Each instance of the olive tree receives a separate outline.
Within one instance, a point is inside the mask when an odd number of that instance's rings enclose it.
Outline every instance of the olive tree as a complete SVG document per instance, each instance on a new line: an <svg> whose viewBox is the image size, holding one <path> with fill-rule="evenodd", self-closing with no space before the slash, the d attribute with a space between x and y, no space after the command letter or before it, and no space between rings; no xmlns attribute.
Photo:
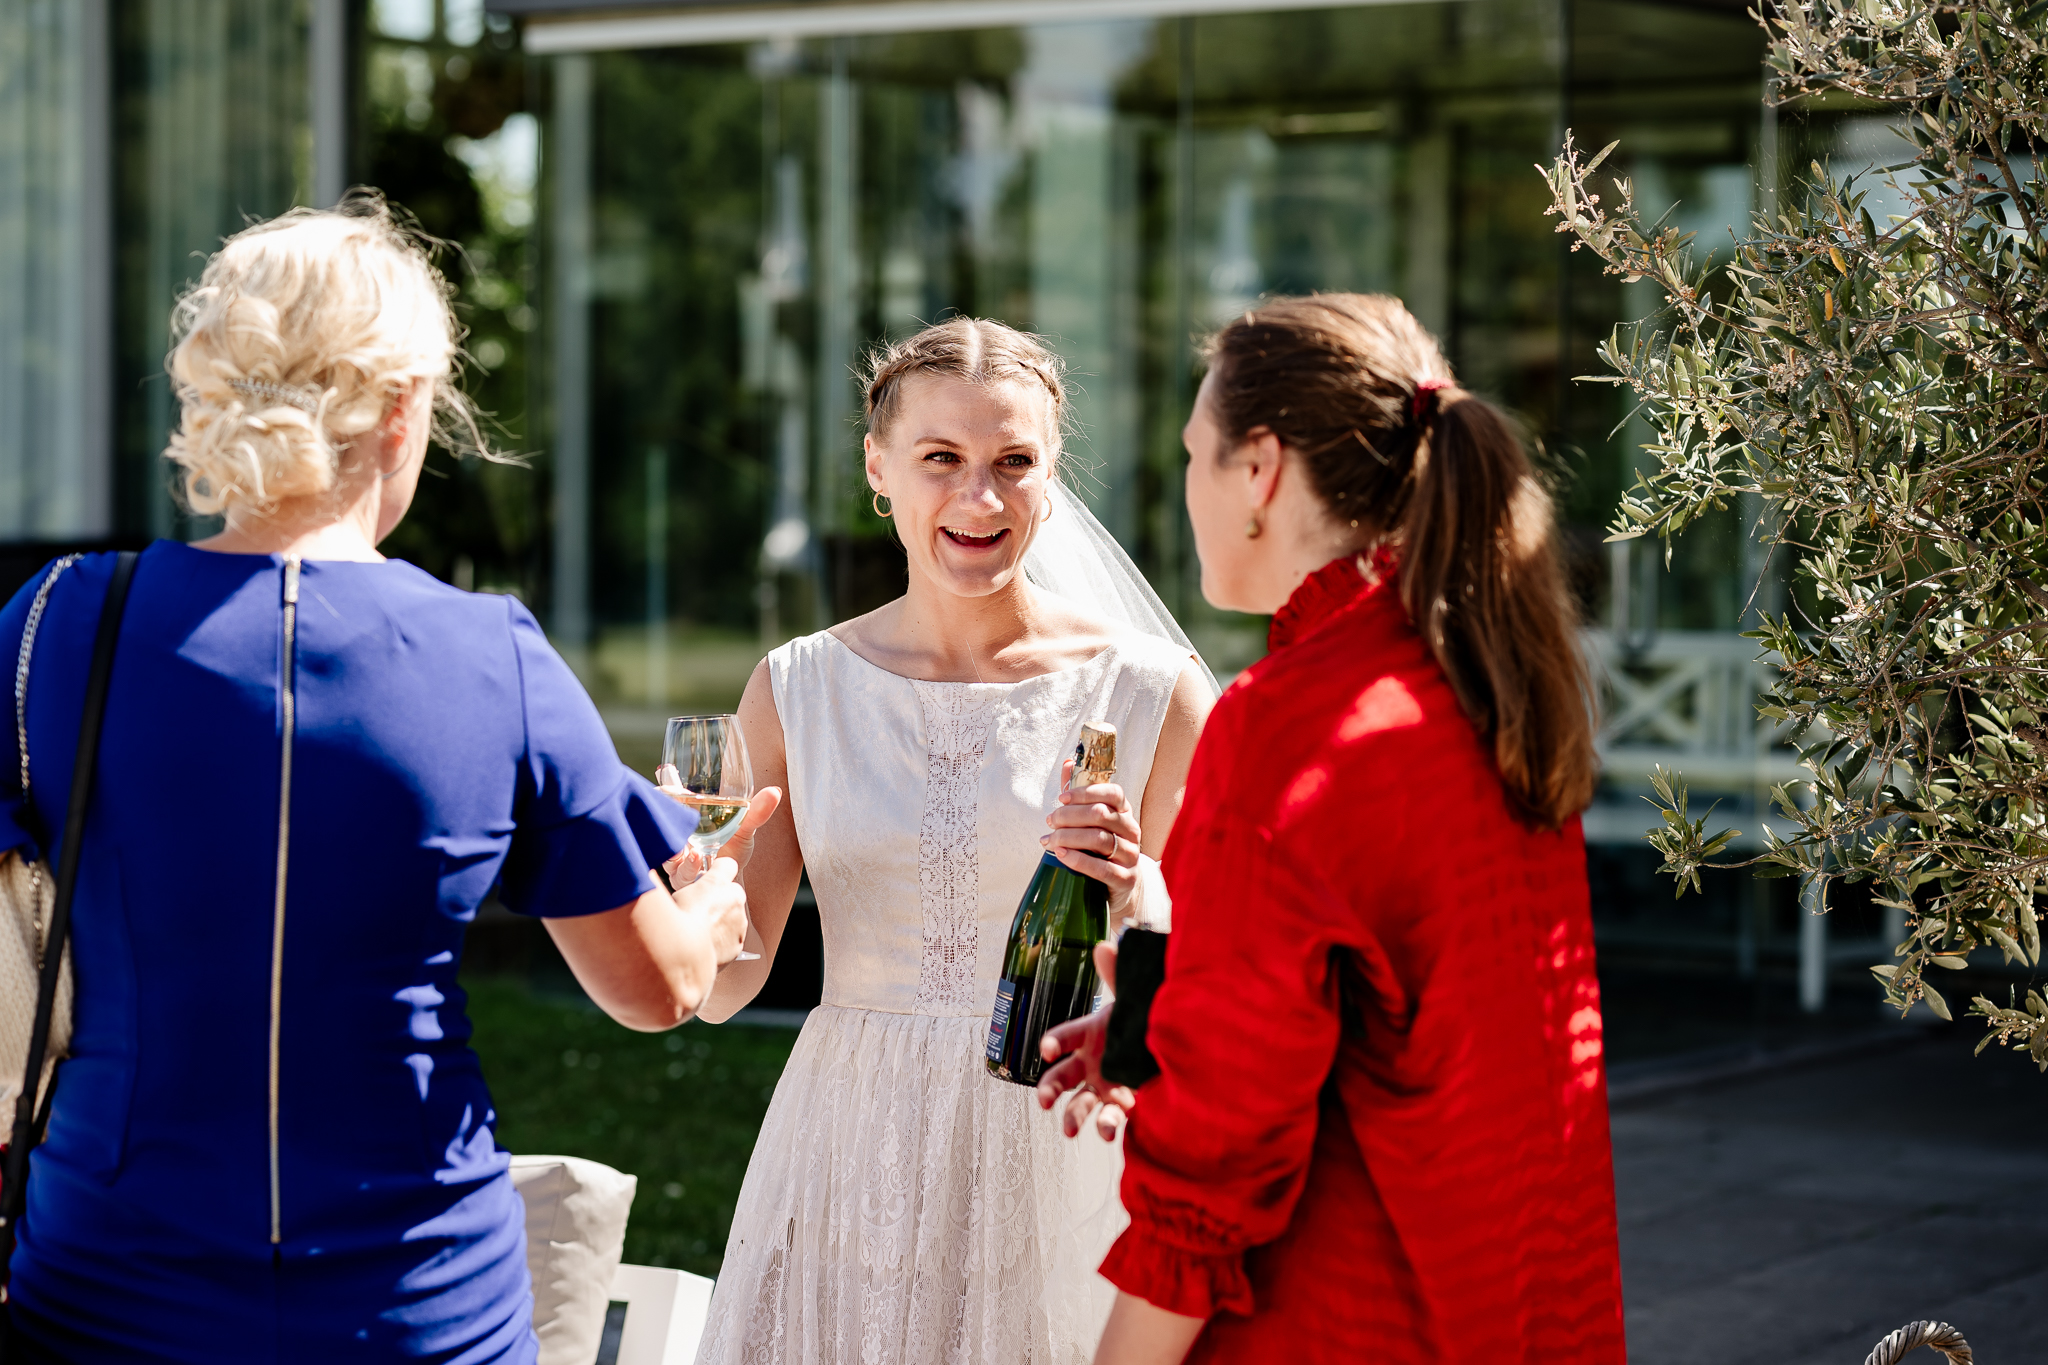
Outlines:
<svg viewBox="0 0 2048 1365"><path fill-rule="evenodd" d="M1648 467L1618 508L1613 537L1673 536L1706 512L1751 494L1767 511L1755 529L1796 576L1791 608L1750 633L1780 670L1760 712L1790 727L1809 778L1772 789L1788 828L1746 864L1723 857L1734 832L1708 836L1678 774L1654 775L1664 822L1650 837L1683 892L1705 866L1755 866L1762 875L1872 881L1878 901L1904 912L1908 932L1893 961L1873 968L1902 1012L1921 999L1945 1019L1950 1008L1928 976L1982 947L2033 965L2042 951L2037 896L2048 893L2048 300L2041 156L2048 144L2048 4L1989 0L1788 0L1764 18L1778 99L1845 98L1898 121L1898 162L1857 178L1816 162L1798 175L1717 270L1694 261L1686 235L1640 216L1628 181L1597 174L1608 150L1587 158L1568 140L1547 175L1560 230L1622 277L1660 286L1665 308L1603 344L1604 380L1629 387L1654 425ZM2025 1050L2048 1071L2048 1001L2034 990L2004 1006L1979 996L1972 1010L1989 1021L1985 1040ZM1885 181L1894 212L1870 212L1872 182Z"/></svg>

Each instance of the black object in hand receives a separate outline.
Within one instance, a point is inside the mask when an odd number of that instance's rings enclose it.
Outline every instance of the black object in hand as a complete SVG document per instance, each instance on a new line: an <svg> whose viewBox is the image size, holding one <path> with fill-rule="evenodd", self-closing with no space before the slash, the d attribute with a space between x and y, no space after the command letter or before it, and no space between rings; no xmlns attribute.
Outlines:
<svg viewBox="0 0 2048 1365"><path fill-rule="evenodd" d="M1163 981L1168 934L1134 928L1125 930L1118 942L1115 998L1107 1026L1101 1070L1106 1079L1135 1089L1161 1073L1146 1039L1151 1002Z"/></svg>

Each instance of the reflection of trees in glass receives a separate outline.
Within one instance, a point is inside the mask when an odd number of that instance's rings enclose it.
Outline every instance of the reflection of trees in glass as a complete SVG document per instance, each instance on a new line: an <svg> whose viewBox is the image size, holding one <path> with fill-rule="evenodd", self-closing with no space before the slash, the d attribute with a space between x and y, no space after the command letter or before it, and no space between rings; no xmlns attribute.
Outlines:
<svg viewBox="0 0 2048 1365"><path fill-rule="evenodd" d="M678 618L750 629L766 603L778 634L850 613L887 588L887 527L868 510L858 468L857 391L848 372L865 346L957 309L1049 331L1075 357L1087 428L1081 481L1171 601L1198 618L1179 501L1179 429L1191 391L1189 336L1262 290L1381 289L1400 294L1441 332L1466 378L1522 411L1546 442L1579 447L1569 507L1589 528L1605 515L1621 485L1619 413L1605 395L1561 402L1567 376L1591 368L1591 335L1624 310L1613 292L1574 284L1572 344L1559 344L1560 242L1545 229L1527 170L1557 121L1560 81L1554 12L1504 0L1422 5L606 54L595 58L591 259L592 605L598 624L640 622L665 548L669 608ZM381 177L470 248L462 286L485 390L527 450L548 445L546 428L525 425L530 282L524 273L535 192L515 174L526 79L542 85L549 67L488 60L489 37L478 48L373 40L365 74ZM1576 51L1588 102L1715 126L1725 149L1668 155L1671 195L1687 206L1732 192L1754 128L1725 110L1754 107L1756 45L1740 21L1586 0L1603 18ZM545 453L539 471L464 470L422 502L419 557L446 573L467 553L481 579L526 582L545 524ZM1677 594L1719 621L1723 594L1709 573ZM667 486L663 529L645 506L657 465ZM1591 536L1586 596L1597 597L1605 559ZM1659 39L1674 24L1685 35L1682 54Z"/></svg>
<svg viewBox="0 0 2048 1365"><path fill-rule="evenodd" d="M139 0L111 7L114 89L117 351L115 362L119 465L115 522L125 530L160 535L204 533L211 519L189 520L176 512L163 453L178 407L163 369L171 308L222 241L252 218L273 216L303 200L309 187L305 26L298 13L267 0Z"/></svg>
<svg viewBox="0 0 2048 1365"><path fill-rule="evenodd" d="M439 263L457 290L457 315L468 331L466 385L495 420L498 446L514 453L529 451L528 401L529 339L534 326L528 244L538 157L537 124L524 109L528 67L509 34L473 26L466 45L438 38L402 43L377 34L365 35L359 145L352 174L416 216L423 229L450 244ZM458 585L514 590L533 601L540 520L539 479L533 468L452 458L434 451L412 512L384 548Z"/></svg>
<svg viewBox="0 0 2048 1365"><path fill-rule="evenodd" d="M1573 93L1567 121L1600 144L1621 138L1619 173L1632 176L1651 218L1668 212L1706 249L1732 250L1729 226L1746 224L1763 163L1759 111L1763 34L1743 13L1629 3L1625 0L1573 0ZM1602 544L1603 527L1643 458L1640 447L1652 437L1645 420L1628 420L1634 401L1609 387L1571 382L1601 368L1595 349L1617 319L1643 316L1657 307L1647 285L1624 285L1583 253L1568 256L1562 288L1569 311L1569 328L1553 375L1560 459L1575 475L1564 490L1579 588L1590 604L1606 584L1626 578L1632 589L1611 599L1603 616L1625 634L1664 629L1729 629L1741 620L1756 575L1744 529L1744 509L1733 506L1708 515L1676 550L1667 570L1662 553ZM1529 188L1527 166L1514 169L1522 190Z"/></svg>
<svg viewBox="0 0 2048 1365"><path fill-rule="evenodd" d="M736 48L606 55L596 61L592 260L588 264L592 315L593 618L601 623L642 620L647 609L649 459L665 467L669 613L696 623L751 629L755 621L755 564L766 523L761 403L738 382L742 363L741 281L760 272L763 193L761 92Z"/></svg>
<svg viewBox="0 0 2048 1365"><path fill-rule="evenodd" d="M52 539L102 529L97 484L104 475L95 467L105 439L95 409L101 396L89 349L94 343L88 276L104 266L87 251L88 181L85 44L103 37L89 31L85 7L16 5L0 8L0 537Z"/></svg>

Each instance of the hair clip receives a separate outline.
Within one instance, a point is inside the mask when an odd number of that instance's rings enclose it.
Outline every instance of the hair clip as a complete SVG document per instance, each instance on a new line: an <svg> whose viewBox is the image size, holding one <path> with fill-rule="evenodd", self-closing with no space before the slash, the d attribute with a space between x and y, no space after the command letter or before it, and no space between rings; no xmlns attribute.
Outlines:
<svg viewBox="0 0 2048 1365"><path fill-rule="evenodd" d="M226 381L229 387L248 398L268 400L274 404L288 405L310 414L317 414L323 394L317 389L288 387L255 380L231 379Z"/></svg>

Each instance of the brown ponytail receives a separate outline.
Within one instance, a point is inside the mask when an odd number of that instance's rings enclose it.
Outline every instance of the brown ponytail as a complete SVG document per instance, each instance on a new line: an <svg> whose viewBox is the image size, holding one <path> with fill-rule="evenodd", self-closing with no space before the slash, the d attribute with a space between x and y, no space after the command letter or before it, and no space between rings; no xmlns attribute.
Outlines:
<svg viewBox="0 0 2048 1365"><path fill-rule="evenodd" d="M1210 342L1213 411L1233 448L1260 426L1269 429L1304 463L1312 486L1331 511L1398 555L1401 599L1475 726L1492 741L1503 782L1530 822L1553 829L1590 802L1599 769L1592 741L1592 692L1555 550L1552 505L1509 421L1497 408L1458 389L1434 341L1397 300L1383 296L1331 294L1271 300L1222 328Z"/></svg>

